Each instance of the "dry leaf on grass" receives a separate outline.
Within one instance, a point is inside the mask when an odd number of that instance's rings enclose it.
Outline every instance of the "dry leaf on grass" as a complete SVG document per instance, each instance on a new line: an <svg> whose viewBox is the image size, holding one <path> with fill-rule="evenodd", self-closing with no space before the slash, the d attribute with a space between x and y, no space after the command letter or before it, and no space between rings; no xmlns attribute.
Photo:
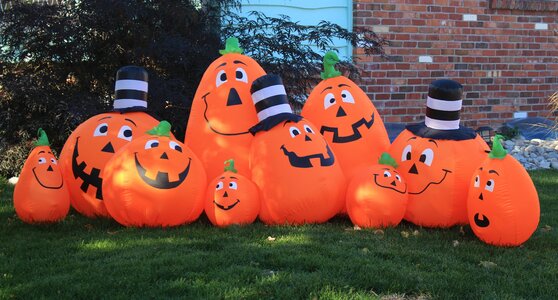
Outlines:
<svg viewBox="0 0 558 300"><path fill-rule="evenodd" d="M420 235L420 232L418 230L414 230L412 234L414 235L412 236L416 236L415 237Z"/></svg>
<svg viewBox="0 0 558 300"><path fill-rule="evenodd" d="M548 232L552 230L552 227L549 225L544 225L541 229L541 231L546 232Z"/></svg>
<svg viewBox="0 0 558 300"><path fill-rule="evenodd" d="M362 230L360 226L356 225L354 225L353 230L358 231L358 230Z"/></svg>
<svg viewBox="0 0 558 300"><path fill-rule="evenodd" d="M408 238L410 236L409 232L405 231L403 231L402 230L401 235L403 238Z"/></svg>
<svg viewBox="0 0 558 300"><path fill-rule="evenodd" d="M274 241L277 239L274 237L268 236L267 239L267 241Z"/></svg>
<svg viewBox="0 0 558 300"><path fill-rule="evenodd" d="M498 265L497 264L489 261L480 261L479 265L485 268L490 269L494 268Z"/></svg>
<svg viewBox="0 0 558 300"><path fill-rule="evenodd" d="M373 234L376 235L384 235L384 231L380 229L376 229L378 230L374 230Z"/></svg>
<svg viewBox="0 0 558 300"><path fill-rule="evenodd" d="M452 244L454 248L455 247L458 247L460 243L459 242L458 240L453 240Z"/></svg>

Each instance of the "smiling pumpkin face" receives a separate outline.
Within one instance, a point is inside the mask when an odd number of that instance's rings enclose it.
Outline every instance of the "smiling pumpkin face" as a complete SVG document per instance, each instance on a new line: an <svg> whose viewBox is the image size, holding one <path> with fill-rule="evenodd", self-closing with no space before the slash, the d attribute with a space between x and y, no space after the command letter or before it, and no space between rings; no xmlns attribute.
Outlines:
<svg viewBox="0 0 558 300"><path fill-rule="evenodd" d="M41 144L32 150L25 163L14 190L14 206L17 214L20 219L28 223L55 222L61 220L67 215L70 204L69 193L63 179L62 174L57 161L48 144L48 139L45 143ZM44 131L39 130L40 133L46 138Z"/></svg>
<svg viewBox="0 0 558 300"><path fill-rule="evenodd" d="M105 165L114 155L121 148L157 124L156 120L144 112L133 112L122 114L117 112L101 114L90 118L75 129L68 139L63 148L60 159L71 196L71 205L79 212L89 217L110 217L103 202L104 196L102 184L104 179L101 175Z"/></svg>
<svg viewBox="0 0 558 300"><path fill-rule="evenodd" d="M428 227L448 227L458 224L467 224L466 201L469 180L477 165L482 161L486 154L486 143L478 136L473 139L457 141L423 138L416 135L405 129L396 139L391 147L390 153L396 160L399 165L397 169L406 179L408 187L409 201L406 213L405 219L415 224Z"/></svg>
<svg viewBox="0 0 558 300"><path fill-rule="evenodd" d="M240 225L252 223L256 219L260 209L259 191L256 185L244 176L238 173L234 166L234 162L229 159L230 164L220 176L216 178L210 183L206 193L205 212L212 224L216 226L223 227L235 224Z"/></svg>
<svg viewBox="0 0 558 300"><path fill-rule="evenodd" d="M467 202L468 216L472 230L478 238L489 244L500 246L518 246L528 240L538 226L540 214L540 207L536 189L529 175L518 161L504 151L500 144L499 137L494 143L494 148L500 147L500 152L492 151L492 155L483 162L480 168L476 170L470 183Z"/></svg>
<svg viewBox="0 0 558 300"><path fill-rule="evenodd" d="M315 87L309 96L302 110L302 116L310 120L318 127L320 132L331 146L336 154L345 173L349 178L359 166L374 164L379 158L381 153L387 151L389 147L388 135L382 120L373 104L365 93L351 80L336 73L326 78ZM324 60L325 68L328 68L327 61L328 55L334 55L333 63L339 62L335 52L328 52Z"/></svg>
<svg viewBox="0 0 558 300"><path fill-rule="evenodd" d="M192 151L170 135L170 123L163 121L146 135L139 138L130 143L108 162L102 174L104 179L103 185L107 210L116 221L125 226L147 226L151 227L164 226L174 226L193 221L198 218L203 209L203 195L206 185L206 174L199 160Z"/></svg>
<svg viewBox="0 0 558 300"><path fill-rule="evenodd" d="M207 170L208 178L213 179L222 172L221 162L231 157L235 157L239 171L244 174L248 174L248 149L253 136L248 132L249 128L258 122L255 109L251 98L250 88L253 80L265 74L263 70L256 61L249 57L241 54L243 50L238 47L238 40L234 43L229 39L223 55L214 61L208 68L202 78L194 98L187 127L185 143L199 156Z"/></svg>
<svg viewBox="0 0 558 300"><path fill-rule="evenodd" d="M395 161L387 153L382 156L379 164L368 167L358 172L349 183L346 197L347 201L347 211L351 220L354 224L364 228L372 227L376 228L383 227L397 226L403 218L407 205L408 196L407 191L407 185L404 180L394 167Z"/></svg>
<svg viewBox="0 0 558 300"><path fill-rule="evenodd" d="M341 169L332 151L324 139L310 122L303 119L298 122L284 121L268 131L257 133L254 139L250 152L252 179L259 187L262 199L262 206L259 219L268 224L297 224L325 222L336 214L344 205L345 180Z"/></svg>

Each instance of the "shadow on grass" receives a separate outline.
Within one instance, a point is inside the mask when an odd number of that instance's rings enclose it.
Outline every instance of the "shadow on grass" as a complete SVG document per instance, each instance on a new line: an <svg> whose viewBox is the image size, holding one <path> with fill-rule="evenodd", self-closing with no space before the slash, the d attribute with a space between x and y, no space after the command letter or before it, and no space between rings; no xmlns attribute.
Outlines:
<svg viewBox="0 0 558 300"><path fill-rule="evenodd" d="M326 224L295 227L282 226L270 227L258 223L245 227L215 228L204 218L190 225L166 229L147 229L125 228L110 220L90 220L73 212L60 224L37 226L27 225L18 220L9 201L0 201L0 283L0 298L34 298L38 297L121 298L302 298L372 297L385 294L425 295L439 298L551 298L558 294L558 264L556 259L558 220L558 173L532 172L541 197L542 214L539 229L524 246L516 248L498 248L486 245L476 239L469 227L444 229L425 229L406 223L380 233L373 230L354 230L348 218L338 217Z"/></svg>

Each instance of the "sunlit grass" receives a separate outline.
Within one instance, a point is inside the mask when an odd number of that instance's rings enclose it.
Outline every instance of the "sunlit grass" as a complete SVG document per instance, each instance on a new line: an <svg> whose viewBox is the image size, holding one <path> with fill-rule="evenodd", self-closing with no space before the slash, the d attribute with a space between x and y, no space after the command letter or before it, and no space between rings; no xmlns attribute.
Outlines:
<svg viewBox="0 0 558 300"><path fill-rule="evenodd" d="M483 244L473 234L469 227L444 229L425 229L407 223L385 230L355 230L347 218L337 218L325 224L296 227L284 226L269 227L259 223L244 227L215 228L204 218L190 225L164 229L142 228L125 228L110 220L90 220L73 212L60 224L35 226L22 223L15 215L11 201L11 189L2 187L0 205L0 298L209 298L275 298L364 299L385 297L389 299L415 298L463 298L480 299L539 298L554 299L558 293L558 260L556 256L558 245L558 171L532 171L531 175L538 189L541 202L541 221L538 229L528 242L518 248L497 248Z"/></svg>

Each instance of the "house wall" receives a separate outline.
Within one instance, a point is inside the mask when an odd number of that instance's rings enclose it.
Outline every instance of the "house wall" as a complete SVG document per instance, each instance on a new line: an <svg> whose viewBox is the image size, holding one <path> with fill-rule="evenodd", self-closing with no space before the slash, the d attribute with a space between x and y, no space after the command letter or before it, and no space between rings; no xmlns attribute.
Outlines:
<svg viewBox="0 0 558 300"><path fill-rule="evenodd" d="M465 125L473 127L488 125L495 127L514 116L514 112L526 112L528 116L549 117L548 97L558 89L558 1L468 0L357 0L353 2L353 19L354 29L369 28L392 42L386 50L391 57L390 61L375 57L366 57L360 48L352 50L362 69L362 77L359 83L368 94L386 122L414 122L423 120L426 95L430 81L445 78L457 80L464 85L464 106L461 119ZM529 2L538 4L529 6Z"/></svg>

